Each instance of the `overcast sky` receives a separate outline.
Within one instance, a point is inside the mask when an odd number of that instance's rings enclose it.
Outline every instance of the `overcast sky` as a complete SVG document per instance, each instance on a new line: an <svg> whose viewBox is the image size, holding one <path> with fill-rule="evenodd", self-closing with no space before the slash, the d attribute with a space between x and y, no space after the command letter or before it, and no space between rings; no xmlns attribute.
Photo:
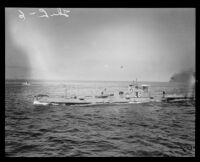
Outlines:
<svg viewBox="0 0 200 162"><path fill-rule="evenodd" d="M155 9L151 8L141 9L133 8L96 8L92 9L84 8L67 8L69 17L64 15L50 16L57 13L57 8L43 8L49 17L39 17L45 14L38 8L6 8L5 12L6 16L6 78L10 78L17 79L21 78L44 79L84 80L121 80L128 81L136 79L143 81L168 81L173 74L183 70L195 67L195 9L190 8L182 9L172 8L174 9L160 8ZM19 15L24 14L25 19Z"/></svg>

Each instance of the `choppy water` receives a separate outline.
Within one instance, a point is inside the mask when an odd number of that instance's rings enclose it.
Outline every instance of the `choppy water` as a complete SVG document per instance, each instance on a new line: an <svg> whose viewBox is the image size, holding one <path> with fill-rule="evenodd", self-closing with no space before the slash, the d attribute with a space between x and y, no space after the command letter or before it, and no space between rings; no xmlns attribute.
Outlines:
<svg viewBox="0 0 200 162"><path fill-rule="evenodd" d="M40 156L44 157L51 156L139 156L195 156L195 106L188 104L147 103L141 104L111 105L87 106L82 107L74 106L35 106L32 104L34 95L41 93L62 97L66 95L66 89L70 89L72 94L75 90L79 89L78 93L87 94L98 92L105 87L113 92L117 89L126 89L129 82L51 82L31 81L31 86L22 86L20 81L11 80L6 82L5 115L5 148L6 156L32 156L30 157ZM151 90L153 96L162 94L162 89L169 93L185 93L185 86L177 83L148 83L152 85Z"/></svg>

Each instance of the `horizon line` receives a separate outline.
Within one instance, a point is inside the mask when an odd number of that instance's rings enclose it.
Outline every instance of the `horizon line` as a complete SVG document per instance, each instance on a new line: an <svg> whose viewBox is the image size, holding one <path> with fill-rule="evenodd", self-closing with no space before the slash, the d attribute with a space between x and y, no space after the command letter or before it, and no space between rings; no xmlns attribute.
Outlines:
<svg viewBox="0 0 200 162"><path fill-rule="evenodd" d="M41 79L25 78L5 78L5 82L7 80L28 80L43 81L81 81L85 82L83 81L88 82L86 81L91 82L132 82L136 80L83 80L79 79L81 80L75 79ZM158 81L152 80L154 81L150 80L149 81L147 80L137 80L137 82L170 82L168 81Z"/></svg>

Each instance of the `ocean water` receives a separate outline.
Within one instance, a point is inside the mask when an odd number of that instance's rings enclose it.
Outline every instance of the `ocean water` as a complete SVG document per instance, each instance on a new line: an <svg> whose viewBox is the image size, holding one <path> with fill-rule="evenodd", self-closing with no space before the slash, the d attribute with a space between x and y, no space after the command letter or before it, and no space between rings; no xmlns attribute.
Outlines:
<svg viewBox="0 0 200 162"><path fill-rule="evenodd" d="M70 94L89 95L97 94L106 87L109 92L120 90L125 90L130 82L107 82L61 81L42 81L30 80L31 86L23 86L21 80L6 80L5 95L5 156L12 157L63 157L72 156L107 157L129 156L127 157L172 156L178 157L187 156L191 157L195 156L195 105L189 103L185 104L155 102L139 104L125 104L86 106L33 106L33 96L40 94L46 94L56 97L64 97ZM187 92L189 88L185 85L180 83L143 82L151 85L150 89L152 97L161 96L164 89L167 94L183 94Z"/></svg>

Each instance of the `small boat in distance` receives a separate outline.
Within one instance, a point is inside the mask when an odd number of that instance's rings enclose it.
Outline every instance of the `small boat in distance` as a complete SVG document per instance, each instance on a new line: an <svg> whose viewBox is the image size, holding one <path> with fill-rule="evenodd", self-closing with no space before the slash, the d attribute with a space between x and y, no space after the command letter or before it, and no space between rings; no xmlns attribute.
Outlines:
<svg viewBox="0 0 200 162"><path fill-rule="evenodd" d="M26 86L30 86L30 83L26 81L27 82L23 82L22 85Z"/></svg>

